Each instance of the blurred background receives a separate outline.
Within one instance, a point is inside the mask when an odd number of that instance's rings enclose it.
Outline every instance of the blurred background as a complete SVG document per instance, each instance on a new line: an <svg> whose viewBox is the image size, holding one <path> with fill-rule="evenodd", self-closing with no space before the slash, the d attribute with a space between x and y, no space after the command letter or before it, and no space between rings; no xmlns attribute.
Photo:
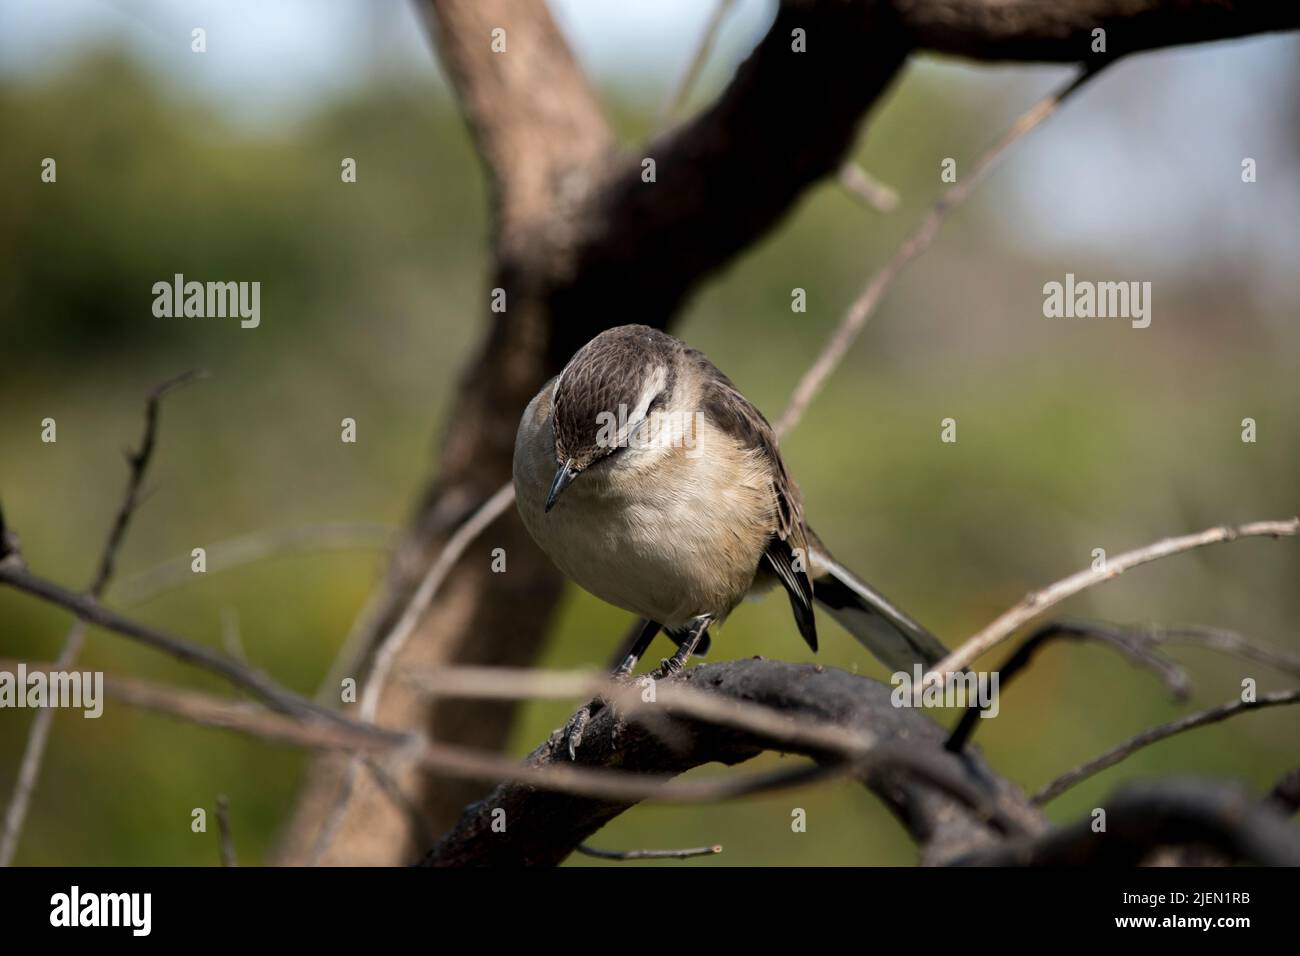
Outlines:
<svg viewBox="0 0 1300 956"><path fill-rule="evenodd" d="M247 658L297 690L314 691L384 565L373 531L336 550L286 555L193 577L143 602L114 601L135 574L231 539L340 521L397 529L435 463L438 431L459 370L481 334L488 226L483 177L415 11L403 0L155 2L0 0L0 501L33 570L76 589L88 582L127 476L122 451L138 442L144 394L161 380L196 366L213 376L167 398L148 500L135 519L109 600L150 622L219 646L235 630ZM784 446L815 525L844 561L954 644L1031 590L1090 564L1094 547L1113 553L1218 523L1293 516L1300 507L1300 268L1300 39L1267 37L1144 55L1118 65L1022 143L891 293L845 364ZM940 193L939 162L955 157L960 173L1021 111L1067 76L1065 68L979 66L915 59L873 113L857 159L903 197L890 216L868 211L831 182L813 191L784 225L695 297L674 331L708 354L773 418L859 288ZM59 712L18 864L216 864L216 833L192 834L190 812L228 794L241 863L265 861L307 761L304 753L111 705L99 721ZM1045 652L977 736L992 764L1030 789L1148 725L1237 696L1243 675L1276 690L1284 676L1200 650L1178 651L1197 684L1191 704L1175 705L1154 679L1101 648L1059 645ZM722 856L689 864L911 864L915 853L902 828L859 786L833 784L720 806L635 808L592 841L613 848L724 844ZM1149 565L1073 601L1062 612L1112 621L1211 624L1300 652L1300 546L1252 539ZM629 145L651 133L712 8L680 0L551 0ZM1127 777L1178 773L1231 776L1261 790L1297 762L1298 715L1274 708L1153 746L1050 805L1053 819L1078 817ZM190 278L261 281L261 328L241 331L236 320L154 318L152 284L179 272ZM1044 319L1042 286L1070 272L1081 279L1152 282L1153 322ZM598 665L623 633L627 616L572 587L543 665ZM741 607L715 639L713 656L811 660L781 597ZM51 660L70 618L23 596L0 590L0 657ZM82 666L219 691L219 683L112 635L92 631ZM692 104L708 102L768 24L768 2L741 0L728 18ZM0 799L8 801L31 712L0 710ZM525 754L573 709L561 702L525 708L512 747ZM885 677L851 639L828 623L819 662ZM341 418L358 421L358 443L339 442ZM792 288L808 290L808 313L790 313ZM958 442L939 442L942 418L958 420ZM357 159L357 184L340 183L342 158ZM189 51L193 27L207 29L207 54ZM808 810L807 833L790 832L793 806ZM42 158L57 159L57 184L40 182ZM57 420L57 444L40 442L45 417ZM1258 442L1240 441L1244 417L1258 422ZM1242 183L1243 158L1256 160L1258 182Z"/></svg>

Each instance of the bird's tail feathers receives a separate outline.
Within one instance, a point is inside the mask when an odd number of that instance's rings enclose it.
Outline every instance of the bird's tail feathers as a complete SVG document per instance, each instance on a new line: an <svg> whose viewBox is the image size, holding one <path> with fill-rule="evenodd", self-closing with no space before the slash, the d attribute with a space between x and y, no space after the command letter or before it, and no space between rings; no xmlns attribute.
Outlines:
<svg viewBox="0 0 1300 956"><path fill-rule="evenodd" d="M879 660L892 670L910 672L917 662L928 668L947 655L947 649L935 636L838 562L826 550L812 552L814 599Z"/></svg>

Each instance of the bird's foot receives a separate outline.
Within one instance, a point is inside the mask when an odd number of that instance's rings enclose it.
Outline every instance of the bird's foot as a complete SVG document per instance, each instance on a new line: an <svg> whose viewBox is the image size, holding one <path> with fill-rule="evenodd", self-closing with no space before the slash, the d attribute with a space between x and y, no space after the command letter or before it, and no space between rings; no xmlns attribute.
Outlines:
<svg viewBox="0 0 1300 956"><path fill-rule="evenodd" d="M569 718L561 733L561 741L567 749L570 760L576 760L578 748L581 744L585 731L595 715L607 708L614 714L615 723L613 730L615 738L623 728L623 720L608 697L602 695L595 698L582 707ZM620 685L632 684L633 680L631 673L620 671L609 677L612 683Z"/></svg>
<svg viewBox="0 0 1300 956"><path fill-rule="evenodd" d="M685 661L679 659L675 654L673 657L661 659L660 666L651 673L651 677L655 680L663 680L671 677L682 671L685 666Z"/></svg>
<svg viewBox="0 0 1300 956"><path fill-rule="evenodd" d="M582 707L570 717L562 731L561 741L566 748L571 761L576 760L577 750L581 743L583 735L591 719L606 703L598 698Z"/></svg>

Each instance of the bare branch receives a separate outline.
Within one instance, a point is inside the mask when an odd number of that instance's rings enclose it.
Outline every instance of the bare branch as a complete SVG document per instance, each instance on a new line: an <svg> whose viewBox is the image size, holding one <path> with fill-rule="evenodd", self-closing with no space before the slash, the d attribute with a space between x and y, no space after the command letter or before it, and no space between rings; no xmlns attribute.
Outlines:
<svg viewBox="0 0 1300 956"><path fill-rule="evenodd" d="M671 120L681 112L696 84L715 42L721 26L734 3L734 0L715 0L714 10L700 38L694 53L673 94L666 103L660 117L661 123Z"/></svg>
<svg viewBox="0 0 1300 956"><path fill-rule="evenodd" d="M999 669L999 694L1031 661L1041 647L1054 638L1068 638L1078 640L1097 640L1120 651L1136 663L1156 672L1176 699L1183 700L1189 695L1190 684L1185 671L1175 663L1150 651L1151 641L1144 632L1135 632L1093 622L1072 622L1058 621L1043 625L1021 643L1015 652ZM948 751L959 752L965 747L977 724L982 709L978 703L972 703L967 708L946 744Z"/></svg>
<svg viewBox="0 0 1300 956"><path fill-rule="evenodd" d="M1042 805L1089 778L1122 761L1138 751L1177 734L1224 720L1248 711L1300 702L1300 691L1284 691L1261 694L1257 699L1248 701L1238 700L1185 716L1174 721L1151 728L1058 777L1035 794L1032 799L1036 805Z"/></svg>
<svg viewBox="0 0 1300 956"><path fill-rule="evenodd" d="M610 133L597 100L543 0L426 0L432 32L439 56L495 188L498 246L511 249L511 255L528 256L527 235L537 222L553 213L558 199L576 189L571 177L582 176L611 146Z"/></svg>
<svg viewBox="0 0 1300 956"><path fill-rule="evenodd" d="M54 718L54 708L37 710L32 720L3 822L3 832L0 836L0 866L10 866L16 853L30 805L31 797L36 787ZM84 645L85 627L77 621L66 635L54 669L60 671L70 670Z"/></svg>
<svg viewBox="0 0 1300 956"><path fill-rule="evenodd" d="M229 801L225 795L219 795L216 800L216 816L218 829L221 863L223 867L234 867L238 866L229 816Z"/></svg>
<svg viewBox="0 0 1300 956"><path fill-rule="evenodd" d="M224 540L206 547L207 574L225 571L284 554L298 554L329 550L363 550L386 551L391 549L394 530L378 524L346 521L331 521L297 527L256 531ZM114 588L114 593L125 607L132 607L195 580L189 554L159 563L122 579Z"/></svg>
<svg viewBox="0 0 1300 956"><path fill-rule="evenodd" d="M1135 567L1208 545L1251 537L1293 537L1300 533L1300 517L1286 520L1254 522L1237 526L1220 526L1197 533L1163 540L1108 559L1101 570L1086 569L1030 594L966 641L932 668L917 686L918 693L932 682L942 682L944 674L959 671L969 666L981 655L1012 637L1017 630L1066 599L1088 588L1110 580Z"/></svg>
<svg viewBox="0 0 1300 956"><path fill-rule="evenodd" d="M625 861L648 859L685 859L722 853L723 846L717 845L684 849L646 849L622 851L604 850L581 844L574 849L580 854L601 859Z"/></svg>
<svg viewBox="0 0 1300 956"><path fill-rule="evenodd" d="M856 163L848 162L841 167L837 176L838 181L843 188L867 207L882 214L888 214L896 210L900 200L896 190L872 176Z"/></svg>
<svg viewBox="0 0 1300 956"><path fill-rule="evenodd" d="M161 401L170 391L206 374L198 370L191 370L166 381L151 391L147 398L145 413L145 424L140 446L135 452L128 455L130 470L125 494L115 518L103 550L98 571L87 590L91 597L101 597L113 574L115 562L127 529L137 507L144 478L156 444L158 418Z"/></svg>
<svg viewBox="0 0 1300 956"><path fill-rule="evenodd" d="M75 593L8 563L0 563L0 582L70 611L82 621L130 638L187 663L202 667L220 676L281 712L321 718L327 721L351 726L352 722L333 711L283 687L264 674L222 652L126 617L105 607L90 597Z"/></svg>
<svg viewBox="0 0 1300 956"><path fill-rule="evenodd" d="M1041 819L1024 813L1025 805L1017 790L987 769L972 754L959 757L940 750L944 731L919 709L894 707L887 686L833 669L771 661L751 660L701 665L659 685L659 706L672 707L666 690L690 687L706 689L718 707L738 698L794 723L813 719L831 731L861 734L867 731L879 742L867 755L874 759L845 764L841 757L832 757L830 766L846 770L875 791L915 835L927 861L940 859L996 839L996 833L1041 830ZM483 800L467 808L459 823L441 839L425 861L432 865L557 863L599 828L637 801L625 799L595 799L505 783ZM575 766L559 731L527 761L534 770L586 771L595 766L631 768L653 780L709 762L738 763L766 749L805 754L823 762L829 758L825 747L793 742L787 729L779 739L695 719L683 724L683 746L672 747L634 722L624 724L617 704L598 713L589 725ZM496 810L503 810L509 823L505 834L492 831Z"/></svg>
<svg viewBox="0 0 1300 956"><path fill-rule="evenodd" d="M1029 0L890 0L913 42L922 49L983 60L1078 62L1093 56L1094 30L1104 30L1107 54L1116 56L1175 45L1213 41L1300 26L1300 14L1293 5L1264 0L1072 0L1060 3Z"/></svg>
<svg viewBox="0 0 1300 956"><path fill-rule="evenodd" d="M1012 839L974 852L956 861L957 865L1002 866L1083 865L1137 866L1155 851L1168 846L1207 845L1232 860L1261 865L1300 866L1300 837L1284 817L1237 785L1203 780L1163 780L1125 786L1104 802L1106 825L1104 832L1094 831L1092 817L1038 836Z"/></svg>
<svg viewBox="0 0 1300 956"><path fill-rule="evenodd" d="M1107 63L1100 63L1082 71L1058 90L1039 101L1019 118L972 166L970 171L938 200L882 269L876 273L852 304L823 350L798 383L784 412L776 425L777 435L784 435L794 427L840 363L895 281L910 263L930 247L949 215L967 200L1012 144L1052 115L1062 103L1094 77Z"/></svg>
<svg viewBox="0 0 1300 956"><path fill-rule="evenodd" d="M564 768L535 770L493 753L426 742L414 735L404 736L362 724L328 725L266 710L262 706L131 678L105 675L105 696L128 704L207 727L238 732L269 741L322 750L368 755L397 753L417 765L453 778L493 783L508 780L534 787L606 799L651 800L674 803L713 802L821 781L849 772L841 767L812 765L744 776L673 782L668 777L599 769L570 773ZM407 814L414 810L407 800L398 801L394 782L383 768L375 764L376 778L382 791ZM691 712L693 697L688 693L676 705L682 712ZM52 667L35 661L27 666L29 673ZM953 784L970 801L977 806L981 799ZM815 738L822 728L804 721ZM0 665L16 667L18 662L0 659ZM881 760L894 759L884 753ZM417 830L428 831L423 823Z"/></svg>
<svg viewBox="0 0 1300 956"><path fill-rule="evenodd" d="M361 700L360 715L365 722L373 722L393 664L427 611L443 582L469 545L494 521L512 505L515 499L513 483L503 486L456 530L429 569L391 632L382 639L375 655L373 669L366 682ZM360 765L359 758L353 758L345 770L335 804L309 853L309 865L316 865L325 854L338 831L355 788ZM376 764L376 772L386 777L387 773Z"/></svg>
<svg viewBox="0 0 1300 956"><path fill-rule="evenodd" d="M125 492L102 550L98 567L86 593L93 600L101 597L113 574L116 560L131 520L140 502L140 492L156 443L158 417L162 398L170 391L206 373L193 370L175 377L154 388L147 397L144 428L139 448L128 455L129 473ZM32 795L37 783L55 711L51 708L38 711L33 718L0 835L0 866L8 866L15 855ZM76 621L66 636L58 657L57 670L64 671L73 668L84 644L85 628L81 621Z"/></svg>
<svg viewBox="0 0 1300 956"><path fill-rule="evenodd" d="M379 701L393 664L433 600L446 577L469 545L514 503L515 497L513 483L506 483L462 524L450 538L435 562L431 565L395 627L381 642L376 653L374 668L367 681L361 702L361 717L371 722L377 713Z"/></svg>
<svg viewBox="0 0 1300 956"><path fill-rule="evenodd" d="M1300 657L1263 645L1252 642L1237 633L1223 629L1198 626L1181 626L1177 627L1155 627L1148 629L1147 634L1154 643L1187 645L1207 648L1261 663L1292 676L1300 676Z"/></svg>

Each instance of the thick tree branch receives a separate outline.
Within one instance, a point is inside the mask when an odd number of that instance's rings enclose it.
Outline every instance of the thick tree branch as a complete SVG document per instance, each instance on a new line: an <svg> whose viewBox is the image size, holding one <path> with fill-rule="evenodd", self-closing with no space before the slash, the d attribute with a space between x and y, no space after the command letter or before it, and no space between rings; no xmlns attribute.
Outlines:
<svg viewBox="0 0 1300 956"><path fill-rule="evenodd" d="M1155 851L1168 846L1207 846L1232 861L1272 866L1300 866L1300 837L1285 817L1235 784L1200 780L1163 780L1125 786L1101 805L1106 814L1104 831L1096 832L1094 816L1035 837L1013 839L986 849L981 849L956 861L958 865L1006 866L1077 865L1139 865Z"/></svg>
<svg viewBox="0 0 1300 956"><path fill-rule="evenodd" d="M1185 44L1204 42L1300 27L1300 12L1295 4L1264 0L890 0L914 45L920 49L982 60L1081 62L1092 56L1093 30L1106 30L1106 53L1113 56Z"/></svg>
<svg viewBox="0 0 1300 956"><path fill-rule="evenodd" d="M887 686L837 670L772 661L748 660L699 666L669 681L707 690L723 701L731 697L795 716L868 731L884 746L897 746L930 763L924 776L893 763L864 765L854 774L880 796L914 836L927 863L942 860L996 840L1008 828L1034 833L1044 826L1017 788L997 777L973 757L962 758L942 752L943 730L919 710L895 707ZM633 805L634 801L594 799L507 783L471 807L425 858L426 865L548 865L558 863L604 824ZM577 762L584 767L612 767L654 775L676 774L708 762L738 763L771 749L839 762L822 749L706 721L674 718L676 748L638 723L624 724L605 707L586 729ZM941 789L932 781L943 772L987 799L999 824L952 795L952 778ZM570 765L567 749L558 733L530 756L528 764L535 767ZM492 825L496 810L505 810L506 833L494 832Z"/></svg>
<svg viewBox="0 0 1300 956"><path fill-rule="evenodd" d="M441 60L494 187L498 249L507 248L514 254L526 257L530 234L553 221L558 201L583 189L582 178L610 146L609 132L600 105L543 0L429 0L431 31Z"/></svg>

